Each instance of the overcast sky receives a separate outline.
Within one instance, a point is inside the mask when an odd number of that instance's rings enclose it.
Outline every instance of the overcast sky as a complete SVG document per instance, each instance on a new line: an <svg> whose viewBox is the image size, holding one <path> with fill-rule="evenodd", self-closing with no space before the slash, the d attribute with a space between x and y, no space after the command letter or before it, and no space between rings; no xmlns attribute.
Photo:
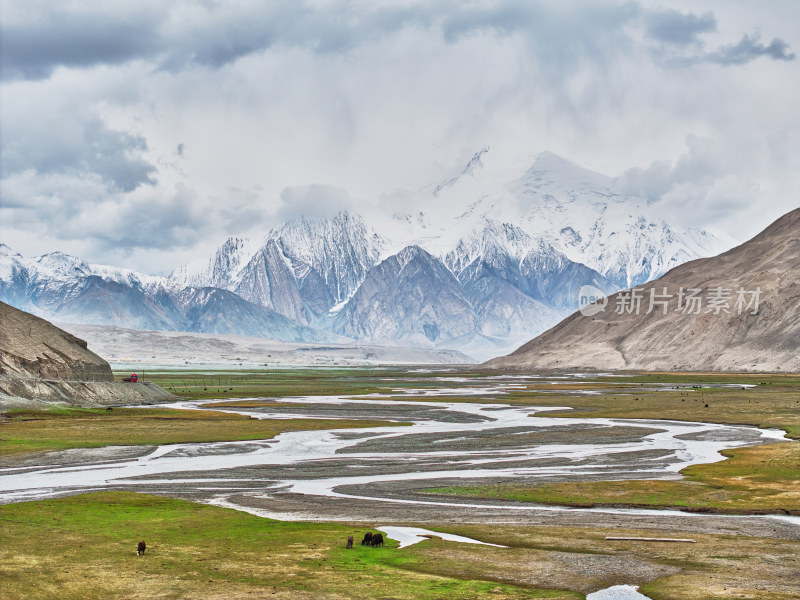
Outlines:
<svg viewBox="0 0 800 600"><path fill-rule="evenodd" d="M527 156L547 149L589 168L614 176L630 191L646 195L673 223L717 226L743 241L800 201L800 1L779 1L495 1L422 0L417 2L327 1L0 0L2 79L0 86L0 240L27 256L59 249L93 260L161 274L199 254L205 256L231 234L260 235L279 219L315 209L307 190L336 188L322 208L371 201L445 179L487 143Z"/></svg>

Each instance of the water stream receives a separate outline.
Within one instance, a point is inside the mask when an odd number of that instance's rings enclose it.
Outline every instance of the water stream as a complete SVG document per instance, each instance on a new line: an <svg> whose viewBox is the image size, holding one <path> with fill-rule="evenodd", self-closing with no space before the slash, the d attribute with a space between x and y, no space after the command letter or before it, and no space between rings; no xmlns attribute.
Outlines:
<svg viewBox="0 0 800 600"><path fill-rule="evenodd" d="M7 503L102 489L157 490L162 493L193 491L199 500L236 507L236 495L268 497L275 492L420 506L446 506L503 510L565 510L560 507L438 500L409 496L386 496L364 492L382 484L419 481L434 484L440 480L494 480L535 481L596 478L672 478L687 465L721 460L720 450L785 438L782 431L704 423L623 419L559 418L545 416L554 408L520 407L500 403L427 401L419 396L445 397L453 390L445 388L407 392L410 399L392 400L379 396L352 398L332 396L281 398L280 406L224 410L263 419L308 418L370 418L409 423L374 428L287 432L270 440L164 445L134 456L117 456L114 448L80 452L68 451L46 455L41 465L0 469L0 502ZM488 395L498 388L484 387L469 390L459 387L458 394ZM173 408L196 408L205 402L175 402ZM665 511L616 510L641 514L669 514ZM605 512L613 509L584 509Z"/></svg>

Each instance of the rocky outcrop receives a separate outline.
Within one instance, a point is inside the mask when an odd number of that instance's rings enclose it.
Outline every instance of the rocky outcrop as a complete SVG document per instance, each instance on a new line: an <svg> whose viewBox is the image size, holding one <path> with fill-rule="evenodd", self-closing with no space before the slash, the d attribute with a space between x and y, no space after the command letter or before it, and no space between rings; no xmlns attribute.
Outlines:
<svg viewBox="0 0 800 600"><path fill-rule="evenodd" d="M146 384L116 384L109 363L88 349L86 342L40 318L0 302L0 409L18 406L54 402L87 406L150 403L174 398L158 386Z"/></svg>
<svg viewBox="0 0 800 600"><path fill-rule="evenodd" d="M113 382L114 378L108 363L99 356L88 350L86 342L62 330L45 320L0 302L0 374L8 377L27 378L62 379L80 381L96 381Z"/></svg>
<svg viewBox="0 0 800 600"><path fill-rule="evenodd" d="M0 411L18 407L23 408L42 407L55 404L90 407L155 404L175 400L174 396L152 383L124 383L51 379L17 378L0 376Z"/></svg>
<svg viewBox="0 0 800 600"><path fill-rule="evenodd" d="M716 257L696 260L674 268L665 275L632 291L628 290L610 296L604 310L577 312L509 355L490 361L487 366L495 368L530 370L579 369L783 371L800 373L800 213L799 208L782 217L753 239Z"/></svg>

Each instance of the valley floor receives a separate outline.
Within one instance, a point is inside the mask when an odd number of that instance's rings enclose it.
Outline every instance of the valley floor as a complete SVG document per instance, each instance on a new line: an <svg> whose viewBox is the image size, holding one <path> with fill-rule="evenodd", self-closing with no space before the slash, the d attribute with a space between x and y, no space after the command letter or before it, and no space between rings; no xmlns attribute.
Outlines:
<svg viewBox="0 0 800 600"><path fill-rule="evenodd" d="M777 375L653 374L508 376L462 370L389 368L258 372L150 373L147 378L195 402L163 408L11 413L0 423L0 497L4 502L95 490L112 490L0 506L0 574L10 598L91 597L237 598L255 594L277 597L516 598L574 598L614 584L634 584L651 598L792 598L800 585L800 519L779 516L798 511L798 442L775 442L781 435L773 429L760 433L752 425L800 433L800 377ZM391 524L415 524L505 546L501 548L431 540L406 548L343 548L346 537ZM608 537L693 538L694 544L609 541ZM731 460L707 464L690 459L727 446ZM31 494L16 495L10 482L41 479L51 490L31 484ZM653 510L658 507L742 513L738 516ZM593 510L561 508L544 504L603 505ZM147 556L135 557L135 542L147 538ZM329 438L327 430L362 425L377 429L343 430ZM287 463L261 457L295 452ZM477 479L462 476L477 469L495 469ZM229 397L204 409L199 399ZM74 487L54 488L62 474ZM44 454L31 450L75 449ZM225 445L218 440L254 440ZM32 569L48 575L32 580ZM126 469L141 468L138 478ZM277 522L254 515L281 517ZM778 516L743 516L767 512Z"/></svg>

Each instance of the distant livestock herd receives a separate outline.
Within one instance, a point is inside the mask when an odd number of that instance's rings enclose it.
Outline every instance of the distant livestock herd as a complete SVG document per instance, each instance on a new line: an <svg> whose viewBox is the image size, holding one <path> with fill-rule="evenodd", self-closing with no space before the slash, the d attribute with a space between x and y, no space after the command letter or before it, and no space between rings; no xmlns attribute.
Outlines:
<svg viewBox="0 0 800 600"><path fill-rule="evenodd" d="M364 536L361 542L361 546L362 545L375 547L384 545L384 539L382 533L378 532L378 533L367 532ZM352 535L348 539L348 543L347 548L352 548Z"/></svg>
<svg viewBox="0 0 800 600"><path fill-rule="evenodd" d="M364 536L361 542L361 546L369 546L373 547L380 546L384 545L384 539L382 533L378 532L378 533L367 532ZM351 534L347 539L346 549L352 549L354 542L354 538Z"/></svg>
<svg viewBox="0 0 800 600"><path fill-rule="evenodd" d="M364 536L361 542L361 546L367 546L376 547L384 545L384 539L382 533L378 532L374 533L368 531ZM146 544L144 540L142 540L138 543L137 550L137 555L144 555L146 548ZM351 534L347 539L346 549L352 549L354 542L354 538Z"/></svg>

